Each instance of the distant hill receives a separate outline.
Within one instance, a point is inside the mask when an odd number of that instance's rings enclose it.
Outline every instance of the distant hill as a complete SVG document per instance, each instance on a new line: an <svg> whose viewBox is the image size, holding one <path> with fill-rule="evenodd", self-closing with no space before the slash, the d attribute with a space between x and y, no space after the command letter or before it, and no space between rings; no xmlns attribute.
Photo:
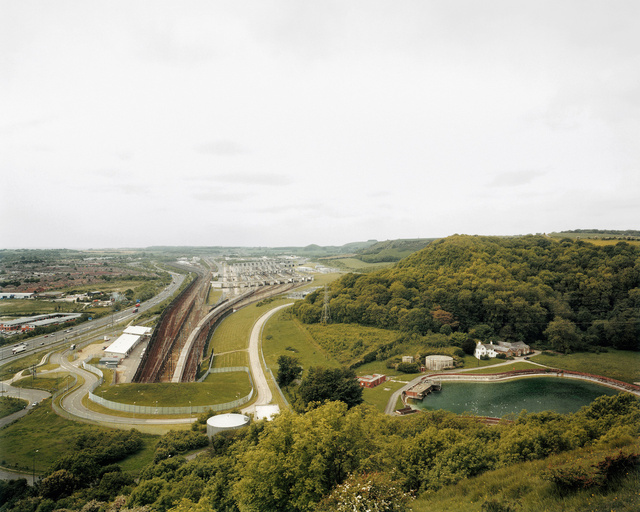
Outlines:
<svg viewBox="0 0 640 512"><path fill-rule="evenodd" d="M549 236L555 238L565 238L589 240L589 239L598 240L615 240L640 241L640 230L610 230L588 229L576 229L572 230L549 233Z"/></svg>
<svg viewBox="0 0 640 512"><path fill-rule="evenodd" d="M318 257L337 256L354 253L377 243L376 239L367 241L352 242L339 246L322 246L315 244L304 246L259 247L223 246L155 246L149 247L143 250L153 253L156 252L166 254L183 254L203 256L204 255L214 255L237 257L266 256L276 256L285 254L290 255L295 255L307 257Z"/></svg>
<svg viewBox="0 0 640 512"><path fill-rule="evenodd" d="M436 239L434 238L421 238L419 239L403 239L382 241L376 243L358 251L355 257L366 263L393 262L397 262L411 254L420 250Z"/></svg>
<svg viewBox="0 0 640 512"><path fill-rule="evenodd" d="M456 235L433 242L389 268L358 275L350 274L330 284L330 307L332 322L353 323L420 334L458 330L479 338L497 337L503 339L530 342L546 341L551 348L562 351L579 350L597 346L611 346L622 349L640 350L640 246L622 241L603 246L567 239L555 240L546 236L496 237ZM293 307L300 318L309 324L319 321L323 305L323 295L315 293Z"/></svg>

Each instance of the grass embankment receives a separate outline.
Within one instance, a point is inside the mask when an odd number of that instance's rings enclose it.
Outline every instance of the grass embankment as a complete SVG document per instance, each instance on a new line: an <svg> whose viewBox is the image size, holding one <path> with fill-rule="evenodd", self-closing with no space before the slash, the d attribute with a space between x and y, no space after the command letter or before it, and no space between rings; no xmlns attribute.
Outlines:
<svg viewBox="0 0 640 512"><path fill-rule="evenodd" d="M363 398L364 402L373 406L378 410L382 412L384 411L390 398L393 393L405 385L405 382L401 381L391 381L391 380L372 388L363 388ZM396 408L402 407L400 397Z"/></svg>
<svg viewBox="0 0 640 512"><path fill-rule="evenodd" d="M526 362L519 362L512 362L507 365L502 365L496 366L496 365L480 368L476 370L465 371L464 374L493 374L512 371L512 370L543 369L540 366ZM500 362L504 362L503 360Z"/></svg>
<svg viewBox="0 0 640 512"><path fill-rule="evenodd" d="M523 512L562 511L630 512L640 510L640 468L630 469L620 477L611 478L603 485L573 490L561 489L545 477L550 469L562 469L567 473L583 467L587 472L592 471L595 465L606 457L618 454L618 448L590 447L539 460L517 464L485 473L479 476L465 479L455 485L446 486L437 491L426 492L411 504L411 509L415 512L436 512L513 511ZM638 452L640 447L636 444L624 448L625 452Z"/></svg>
<svg viewBox="0 0 640 512"><path fill-rule="evenodd" d="M54 373L36 376L28 376L13 383L12 386L16 387L43 390L53 394L60 389L64 388L68 383L70 386L73 380L68 373L60 373L56 372Z"/></svg>
<svg viewBox="0 0 640 512"><path fill-rule="evenodd" d="M5 396L0 396L0 418L3 418L9 415L24 409L28 405L28 401L16 398Z"/></svg>
<svg viewBox="0 0 640 512"><path fill-rule="evenodd" d="M262 348L266 364L276 376L278 369L277 359L282 355L286 355L297 358L304 371L313 366L339 367L339 361L332 357L329 352L319 345L303 324L293 318L289 310L285 309L274 315L267 323L263 331Z"/></svg>
<svg viewBox="0 0 640 512"><path fill-rule="evenodd" d="M634 352L610 349L606 352L596 353L589 352L568 354L569 355L546 353L530 358L531 360L548 366L556 368L600 375L625 382L632 383L640 381L640 352Z"/></svg>
<svg viewBox="0 0 640 512"><path fill-rule="evenodd" d="M210 355L212 351L217 354L246 350L248 347L249 337L253 326L259 317L273 308L291 301L290 299L279 298L268 303L268 305L258 306L261 303L252 304L237 311L226 317L216 329L208 345L208 350L207 355ZM215 361L214 356L214 366L216 366Z"/></svg>
<svg viewBox="0 0 640 512"><path fill-rule="evenodd" d="M19 421L9 425L0 431L1 465L12 469L32 471L35 451L39 450L35 458L36 468L36 473L41 473L60 457L73 454L75 450L74 443L70 441L85 433L94 432L107 432L112 429L67 420L55 414L51 409L51 400L47 400L40 406L35 408ZM124 460L122 464L123 469L136 473L152 460L157 440L154 436L143 435L144 448L141 452Z"/></svg>
<svg viewBox="0 0 640 512"><path fill-rule="evenodd" d="M248 373L242 372L217 373L211 374L205 382L199 383L163 383L141 384L121 384L114 386L101 386L94 391L96 395L112 401L126 404L142 406L155 406L157 401L158 407L188 407L190 401L192 406L205 406L234 401L239 396L246 396L251 389Z"/></svg>
<svg viewBox="0 0 640 512"><path fill-rule="evenodd" d="M25 369L39 364L48 350L44 350L39 352L27 355L27 356L16 359L0 367L0 380L6 380L13 377L17 373Z"/></svg>

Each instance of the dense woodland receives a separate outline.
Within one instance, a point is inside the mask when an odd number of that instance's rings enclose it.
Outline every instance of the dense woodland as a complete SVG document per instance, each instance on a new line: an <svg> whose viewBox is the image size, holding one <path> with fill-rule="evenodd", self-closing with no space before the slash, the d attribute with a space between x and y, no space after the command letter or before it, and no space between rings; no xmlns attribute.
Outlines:
<svg viewBox="0 0 640 512"><path fill-rule="evenodd" d="M169 510L236 511L321 511L350 510L408 510L413 498L489 471L588 446L613 454L602 457L594 467L583 468L578 460L545 471L550 492L571 493L587 487L593 493L633 470L638 458L637 436L640 423L640 402L629 393L610 397L601 397L575 414L563 415L554 413L524 414L495 426L487 426L471 418L440 411L399 418L386 416L367 406L348 407L344 402L330 402L301 414L286 411L270 422L263 420L241 430L218 434L209 448L196 459L188 461L178 453L208 444L205 436L197 430L204 428L206 414L195 424L192 431L171 432L160 439L154 461L143 470L137 483L111 462L140 447L137 433L115 435L106 441L84 437L77 439L78 454L60 460L33 490L24 481L0 482L0 496L2 512L47 512L59 509L116 511L127 508L163 512Z"/></svg>
<svg viewBox="0 0 640 512"><path fill-rule="evenodd" d="M613 245L599 245L567 239L556 241L544 236L530 236L507 238L454 235L434 242L389 268L361 275L350 274L331 284L329 308L332 322L360 324L424 335L430 332L462 332L480 340L499 339L535 343L565 352L599 346L640 351L640 247L623 241ZM324 304L324 295L321 289L294 306L294 312L305 323L320 323Z"/></svg>

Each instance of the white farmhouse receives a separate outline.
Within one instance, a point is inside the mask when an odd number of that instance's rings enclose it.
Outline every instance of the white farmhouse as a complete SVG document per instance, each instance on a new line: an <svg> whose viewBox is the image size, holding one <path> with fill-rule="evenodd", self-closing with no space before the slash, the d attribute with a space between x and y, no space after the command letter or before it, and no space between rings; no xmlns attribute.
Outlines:
<svg viewBox="0 0 640 512"><path fill-rule="evenodd" d="M479 359L484 356L488 356L490 358L494 358L499 354L503 354L506 356L522 356L530 353L530 347L523 342L506 342L500 341L495 344L491 342L488 344L482 344L482 342L478 341L475 349L474 356Z"/></svg>

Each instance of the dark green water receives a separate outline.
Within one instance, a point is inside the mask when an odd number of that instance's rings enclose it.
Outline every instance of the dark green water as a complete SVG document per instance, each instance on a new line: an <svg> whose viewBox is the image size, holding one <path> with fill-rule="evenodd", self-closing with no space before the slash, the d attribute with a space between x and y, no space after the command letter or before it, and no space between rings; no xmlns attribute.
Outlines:
<svg viewBox="0 0 640 512"><path fill-rule="evenodd" d="M619 391L593 383L574 379L547 377L538 377L498 382L442 382L442 391L430 393L422 402L410 399L410 404L415 408L430 410L444 409L460 414L468 413L482 416L499 417L512 413L518 414L524 409L528 412L540 412L549 410L564 414L578 411L581 407L589 404L597 397L603 395L615 395Z"/></svg>

